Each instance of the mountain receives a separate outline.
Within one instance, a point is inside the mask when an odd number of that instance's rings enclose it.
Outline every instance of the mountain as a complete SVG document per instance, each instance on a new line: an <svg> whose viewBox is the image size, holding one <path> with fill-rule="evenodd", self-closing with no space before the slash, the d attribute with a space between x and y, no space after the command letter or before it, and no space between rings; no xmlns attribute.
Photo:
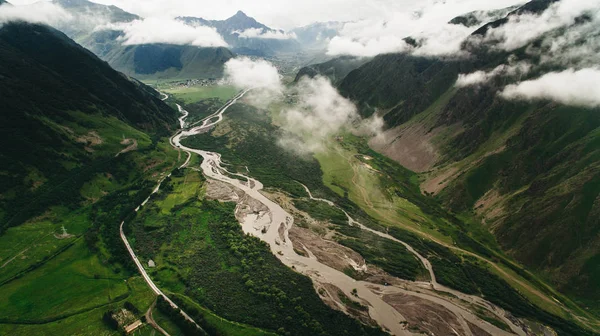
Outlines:
<svg viewBox="0 0 600 336"><path fill-rule="evenodd" d="M462 25L467 27L471 27L478 26L491 21L495 21L504 18L509 13L520 7L521 6L513 6L509 7L500 9L483 11L475 11L467 13L463 15L458 16L449 21L450 24Z"/></svg>
<svg viewBox="0 0 600 336"><path fill-rule="evenodd" d="M546 73L567 69L568 65L540 65L540 56L529 51L541 43L537 40L517 50L505 52L487 45L469 50L473 56L463 60L440 59L401 54L379 55L348 74L337 86L343 95L355 101L364 118L376 113L382 116L386 124L383 140L371 141L371 147L420 174L422 191L434 197L457 214L473 214L483 226L493 233L502 249L555 285L583 305L593 309L600 298L600 216L600 109L564 104L548 100L528 101L513 101L500 98L497 93L509 84L537 78ZM477 86L461 87L454 86L459 74L481 71L490 72L508 59L535 65L528 73L501 75ZM509 13L541 13L554 1L533 1ZM489 29L506 23L508 19L503 18L484 25L472 34L481 36ZM561 34L564 30L558 29L549 34ZM467 42L464 48L473 48Z"/></svg>
<svg viewBox="0 0 600 336"><path fill-rule="evenodd" d="M204 48L184 45L152 44L124 46L119 39L123 36L123 31L111 29L96 30L98 25L109 23L124 23L142 19L137 15L129 13L117 7L98 4L85 0L55 0L55 3L61 6L74 16L75 21L63 25L58 28L86 48L90 50L117 70L140 79L169 78L185 79L196 78L217 78L222 76L223 64L233 57L233 53L226 48Z"/></svg>
<svg viewBox="0 0 600 336"><path fill-rule="evenodd" d="M368 62L371 58L346 56L341 56L323 63L315 64L301 68L296 75L295 82L299 81L302 77L306 76L312 78L318 75L324 76L330 79L333 84L337 83L344 79L350 72L358 68L362 65Z"/></svg>
<svg viewBox="0 0 600 336"><path fill-rule="evenodd" d="M0 232L41 214L51 206L71 206L103 195L78 191L98 173L97 169L107 169L107 164L117 170L120 160L114 156L126 149L144 151L151 147L153 137L169 134L176 122L175 111L163 103L153 89L114 70L107 64L57 30L46 26L22 23L8 23L0 29L0 96L3 104L0 120L1 129L0 136L0 160L5 163L0 169ZM112 171L113 179L122 183L135 176Z"/></svg>
<svg viewBox="0 0 600 336"><path fill-rule="evenodd" d="M305 26L292 29L290 32L296 35L297 39L303 46L305 48L313 50L321 50L326 48L329 42L329 40L338 35L339 31L343 28L344 24L343 22L337 22L334 21L330 22L318 22Z"/></svg>
<svg viewBox="0 0 600 336"><path fill-rule="evenodd" d="M168 78L188 79L195 78L218 78L222 76L224 63L235 56L229 49L221 47L217 48L202 48L191 46L185 46L162 44L144 44L146 45L124 46L98 50L98 45L90 50L98 52L104 60L117 70L139 79Z"/></svg>
<svg viewBox="0 0 600 336"><path fill-rule="evenodd" d="M192 17L179 17L178 19L188 24L214 27L217 31L231 47L233 52L237 54L259 56L273 56L282 53L289 53L301 51L301 44L292 36L287 36L284 31L272 29L250 17L241 11L238 11L235 15L225 20L206 20L202 18ZM246 36L243 33L253 32Z"/></svg>

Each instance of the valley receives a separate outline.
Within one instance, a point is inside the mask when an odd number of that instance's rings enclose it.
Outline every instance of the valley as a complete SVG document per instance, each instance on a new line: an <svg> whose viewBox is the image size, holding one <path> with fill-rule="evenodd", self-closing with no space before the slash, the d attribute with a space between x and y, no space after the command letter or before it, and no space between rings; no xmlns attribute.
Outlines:
<svg viewBox="0 0 600 336"><path fill-rule="evenodd" d="M0 335L171 335L232 336L353 335L580 336L600 334L599 240L600 188L600 69L600 5L588 0L532 0L526 3L455 0L371 5L350 0L343 12L334 1L306 5L286 0L277 5L219 3L209 7L190 2L141 4L122 0L59 0L36 3L0 1L0 298Z"/></svg>

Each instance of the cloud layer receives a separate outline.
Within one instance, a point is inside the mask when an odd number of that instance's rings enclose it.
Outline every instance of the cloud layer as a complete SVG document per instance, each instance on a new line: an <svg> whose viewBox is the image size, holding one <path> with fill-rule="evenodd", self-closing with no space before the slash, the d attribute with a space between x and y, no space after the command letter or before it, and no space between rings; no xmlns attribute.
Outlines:
<svg viewBox="0 0 600 336"><path fill-rule="evenodd" d="M41 2L34 5L18 6L13 6L5 4L0 6L0 25L10 22L17 21L21 21L45 24L55 26L72 20L72 16L59 6L49 2Z"/></svg>
<svg viewBox="0 0 600 336"><path fill-rule="evenodd" d="M568 105L587 107L600 107L600 70L596 68L585 68L587 69L576 70L570 69L560 72L552 72L544 75L536 79L525 81L519 83L506 86L500 95L506 99L519 100L533 100L544 99L551 100Z"/></svg>
<svg viewBox="0 0 600 336"><path fill-rule="evenodd" d="M572 26L584 15L588 15L594 20L598 17L600 9L600 2L593 0L561 0L549 6L550 7L540 14L536 14L526 13L518 15L510 15L507 23L488 31L485 37L484 41L493 42L495 48L510 51L524 46L545 34L558 28Z"/></svg>
<svg viewBox="0 0 600 336"><path fill-rule="evenodd" d="M498 76L506 76L525 75L531 70L532 66L530 63L524 62L518 62L508 65L504 64L499 66L488 72L480 70L467 74L459 74L455 86L459 88L483 84Z"/></svg>
<svg viewBox="0 0 600 336"><path fill-rule="evenodd" d="M293 33L286 33L282 31L276 30L267 30L260 28L250 28L243 31L237 32L239 37L244 38L274 39L283 40L292 39L296 39L296 35Z"/></svg>
<svg viewBox="0 0 600 336"><path fill-rule="evenodd" d="M148 18L140 20L135 20L131 22L108 24L96 28L96 30L103 30L107 29L123 31L124 35L120 38L123 45L133 45L157 43L164 43L178 45L189 45L201 47L224 47L228 46L227 44L214 28L202 26L191 26L177 20L162 18Z"/></svg>
<svg viewBox="0 0 600 336"><path fill-rule="evenodd" d="M454 17L478 10L483 11L495 10L511 6L521 1L511 0L490 1L468 0L456 0L440 1L429 0L420 2L420 6L412 11L402 8L395 10L393 6L381 17L362 20L346 24L338 36L332 39L327 50L329 55L337 55L372 56L383 53L410 51L418 55L427 56L461 56L460 46L463 40L472 33L473 28L447 23ZM418 42L418 46L414 49L405 43L403 39L409 36Z"/></svg>
<svg viewBox="0 0 600 336"><path fill-rule="evenodd" d="M355 130L354 122L360 120L356 106L350 101L342 96L333 86L329 80L323 77L309 78L304 78L298 83L287 88L282 84L280 75L275 67L269 62L262 60L252 60L248 58L238 58L228 61L225 65L225 79L231 84L240 89L253 89L246 97L246 102L260 108L266 108L268 104L277 101L281 102L283 98L294 101L293 108L287 104L278 114L277 122L285 132L278 142L283 147L300 154L321 151L328 138L346 128ZM378 117L361 123L357 130L369 135L379 130L383 123Z"/></svg>
<svg viewBox="0 0 600 336"><path fill-rule="evenodd" d="M299 136L304 140L304 144L297 144L287 138L280 139L280 144L301 153L308 152L318 152L324 148L323 144L331 136L337 133L343 128L351 126L351 122L358 119L357 108L352 102L340 95L338 91L332 86L330 81L323 77L316 77L312 79L305 77L296 85L297 101L293 108L282 110L283 123L282 127L290 132Z"/></svg>

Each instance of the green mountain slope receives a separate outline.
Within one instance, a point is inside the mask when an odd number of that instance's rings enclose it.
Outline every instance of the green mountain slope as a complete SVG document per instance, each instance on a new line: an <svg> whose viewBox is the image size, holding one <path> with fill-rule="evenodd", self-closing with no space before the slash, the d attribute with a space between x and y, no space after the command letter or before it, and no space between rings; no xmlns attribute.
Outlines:
<svg viewBox="0 0 600 336"><path fill-rule="evenodd" d="M140 79L165 78L189 79L196 78L218 78L222 76L224 63L235 56L226 48L200 48L192 46L183 46L160 44L150 44L148 45L126 46L115 46L102 56L114 68L122 72Z"/></svg>
<svg viewBox="0 0 600 336"><path fill-rule="evenodd" d="M377 111L383 116L388 129L385 143L371 143L374 147L406 166L421 173L422 189L456 212L475 217L494 234L504 251L548 279L562 291L575 298L590 310L599 313L600 287L600 243L598 214L600 210L600 109L568 106L548 101L530 102L514 102L499 98L497 94L505 85L521 80L536 78L546 72L561 70L559 66L539 66L523 77L501 76L479 86L461 89L454 86L459 74L479 70L490 71L507 60L509 53L480 48L471 50L475 56L467 60L444 60L400 54L380 55L347 75L339 84L340 92L358 103L362 116L369 116ZM512 13L543 11L553 1L532 1ZM530 45L513 52L515 60L537 64L539 59L525 52ZM505 18L479 28L474 34L484 34L486 27L496 27L505 23Z"/></svg>
<svg viewBox="0 0 600 336"><path fill-rule="evenodd" d="M61 33L49 27L27 24L7 24L0 31L0 75L3 79L0 83L0 96L4 107L0 116L1 127L0 140L3 145L0 151L2 161L8 163L2 167L0 192L3 196L0 201L2 231L38 214L51 204L66 201L53 188L72 176L73 172L106 157L112 157L127 146L120 144L124 137L137 139L139 148L150 143L150 134L167 134L175 121L175 112L158 99L155 91L115 71L88 51L76 44ZM81 197L71 191L74 198Z"/></svg>
<svg viewBox="0 0 600 336"><path fill-rule="evenodd" d="M347 56L341 56L323 63L311 65L301 68L296 75L295 82L299 81L302 77L307 76L311 78L320 75L324 76L330 79L332 83L337 83L341 81L352 71L356 69L370 60L370 58L355 57Z"/></svg>
<svg viewBox="0 0 600 336"><path fill-rule="evenodd" d="M223 64L234 56L227 48L204 48L192 46L163 44L152 44L124 46L119 39L124 35L122 31L110 29L102 30L96 30L99 23L124 23L143 19L139 16L127 12L117 7L98 4L85 0L54 0L57 4L61 6L74 16L75 21L62 25L58 28L77 42L107 62L114 68L128 75L141 79L160 79L164 78L183 79L221 77L223 70Z"/></svg>

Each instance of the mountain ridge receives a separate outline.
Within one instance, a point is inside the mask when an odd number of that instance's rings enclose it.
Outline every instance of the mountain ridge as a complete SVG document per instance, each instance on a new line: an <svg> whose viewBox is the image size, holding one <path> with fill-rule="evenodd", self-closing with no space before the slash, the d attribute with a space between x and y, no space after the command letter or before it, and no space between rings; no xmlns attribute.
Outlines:
<svg viewBox="0 0 600 336"><path fill-rule="evenodd" d="M600 158L597 144L600 132L600 114L597 108L571 106L546 100L529 102L509 101L498 97L497 93L508 84L540 77L544 73L563 70L564 66L535 66L528 74L499 76L477 86L461 88L455 86L458 75L478 71L491 71L511 58L513 63L524 62L538 65L538 56L526 54L526 49L538 42L534 41L519 49L508 52L477 47L469 60L446 60L414 56L409 54L391 54L379 55L351 72L337 85L342 94L356 103L362 116L369 117L375 113L382 116L387 126L385 142L371 142L372 147L421 174L423 192L436 198L457 213L472 213L485 227L493 232L503 249L518 260L547 278L564 293L591 309L599 293L598 233L600 229L598 221L600 189ZM508 16L525 12L540 13L555 1L535 0L510 12ZM474 29L473 35L486 33L487 29L505 24L507 19L503 18Z"/></svg>

